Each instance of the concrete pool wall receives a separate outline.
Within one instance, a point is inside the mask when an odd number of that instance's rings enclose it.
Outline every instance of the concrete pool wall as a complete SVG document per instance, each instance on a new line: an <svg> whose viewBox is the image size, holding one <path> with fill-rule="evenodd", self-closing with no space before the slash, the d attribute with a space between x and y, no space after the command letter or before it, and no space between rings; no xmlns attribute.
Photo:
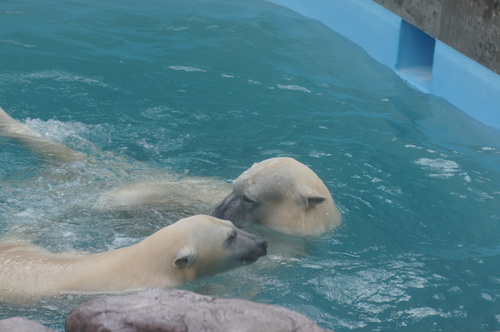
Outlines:
<svg viewBox="0 0 500 332"><path fill-rule="evenodd" d="M434 1L418 0L410 1L384 0L269 0L268 1L291 9L303 15L317 20L359 45L374 59L393 70L410 85L418 90L444 98L476 120L489 126L500 129L500 49L500 1L486 0L478 4L472 0L438 0ZM456 49L467 50L468 57ZM483 7L473 10L474 6ZM471 43L481 46L474 47Z"/></svg>

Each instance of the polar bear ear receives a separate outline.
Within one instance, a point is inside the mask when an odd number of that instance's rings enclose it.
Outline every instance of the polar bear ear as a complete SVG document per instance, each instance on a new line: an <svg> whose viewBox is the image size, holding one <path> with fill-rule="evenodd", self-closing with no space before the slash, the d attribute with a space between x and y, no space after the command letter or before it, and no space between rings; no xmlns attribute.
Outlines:
<svg viewBox="0 0 500 332"><path fill-rule="evenodd" d="M182 268L189 267L194 263L196 256L195 251L191 248L184 247L178 251L175 258L173 262L173 266L177 268Z"/></svg>
<svg viewBox="0 0 500 332"><path fill-rule="evenodd" d="M305 203L307 209L311 208L321 203L326 200L326 197L320 193L315 190L311 189L310 189L303 193L302 197Z"/></svg>

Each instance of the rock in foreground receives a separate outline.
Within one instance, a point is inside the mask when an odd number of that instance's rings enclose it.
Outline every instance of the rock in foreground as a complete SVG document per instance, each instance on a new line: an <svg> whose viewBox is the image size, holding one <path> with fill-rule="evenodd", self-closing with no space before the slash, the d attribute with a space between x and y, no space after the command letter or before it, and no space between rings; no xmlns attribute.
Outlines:
<svg viewBox="0 0 500 332"><path fill-rule="evenodd" d="M165 290L153 289L129 295L100 298L80 306L71 312L66 319L66 332L87 331L121 331L126 332L139 331L198 332L248 332L264 331L275 332L328 332L304 315L279 307L244 300L215 298L181 290Z"/></svg>

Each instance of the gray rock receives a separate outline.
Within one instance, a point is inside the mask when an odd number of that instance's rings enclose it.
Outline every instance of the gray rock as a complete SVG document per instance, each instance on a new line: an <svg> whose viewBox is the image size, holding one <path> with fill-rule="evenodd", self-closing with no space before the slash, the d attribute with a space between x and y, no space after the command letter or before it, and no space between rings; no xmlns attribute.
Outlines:
<svg viewBox="0 0 500 332"><path fill-rule="evenodd" d="M56 332L56 331L39 323L20 317L12 317L6 319L0 320L0 332Z"/></svg>
<svg viewBox="0 0 500 332"><path fill-rule="evenodd" d="M87 331L113 331L130 332L135 331L202 332L257 332L261 331L272 332L327 332L310 319L303 315L280 307L243 300L215 298L181 290L165 290L153 289L130 295L100 298L80 306L71 312L66 319L66 332Z"/></svg>

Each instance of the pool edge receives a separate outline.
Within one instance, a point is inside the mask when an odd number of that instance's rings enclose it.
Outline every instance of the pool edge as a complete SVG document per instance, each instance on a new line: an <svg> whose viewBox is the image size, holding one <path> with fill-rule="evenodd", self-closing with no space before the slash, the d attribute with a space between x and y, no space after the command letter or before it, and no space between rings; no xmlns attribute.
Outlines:
<svg viewBox="0 0 500 332"><path fill-rule="evenodd" d="M424 93L431 94L443 98L476 120L493 128L500 129L500 76L482 65L408 23L397 15L376 2L365 0L265 0L293 10L304 16L315 19L357 44L378 62L390 68L412 87ZM421 50L430 53L421 57L427 59L425 63L419 65L419 59L410 60L411 66L406 66L401 60L401 54L412 54L412 50ZM408 38L413 39L416 43L408 43ZM432 58L429 64L429 54Z"/></svg>

